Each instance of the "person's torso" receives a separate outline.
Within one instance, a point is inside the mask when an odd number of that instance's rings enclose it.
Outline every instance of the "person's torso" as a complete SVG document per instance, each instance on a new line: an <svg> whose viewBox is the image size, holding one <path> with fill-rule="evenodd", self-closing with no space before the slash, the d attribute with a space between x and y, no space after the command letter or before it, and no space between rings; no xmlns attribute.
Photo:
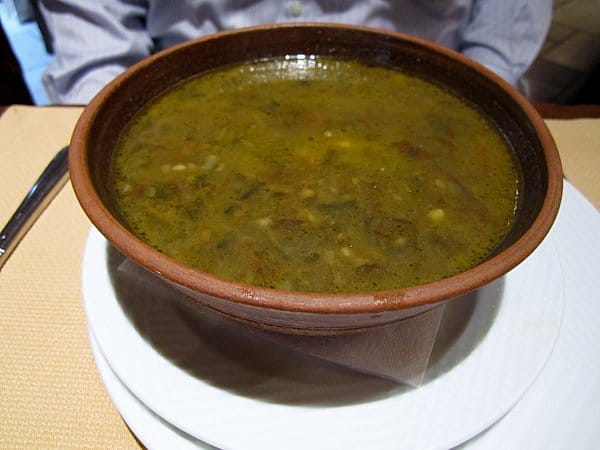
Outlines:
<svg viewBox="0 0 600 450"><path fill-rule="evenodd" d="M354 24L402 32L438 43L448 47L458 49L460 44L460 32L468 20L474 0L271 0L180 0L175 8L172 3L161 0L150 0L147 22L147 28L158 50L187 40L218 31L268 23L297 22L329 22Z"/></svg>

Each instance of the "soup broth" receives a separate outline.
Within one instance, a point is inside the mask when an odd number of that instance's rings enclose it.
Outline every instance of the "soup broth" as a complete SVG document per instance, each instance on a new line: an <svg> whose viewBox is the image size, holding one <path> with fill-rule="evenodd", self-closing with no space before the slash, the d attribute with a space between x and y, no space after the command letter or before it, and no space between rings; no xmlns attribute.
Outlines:
<svg viewBox="0 0 600 450"><path fill-rule="evenodd" d="M435 281L473 267L497 247L510 229L516 207L520 176L507 141L483 115L466 102L434 84L403 72L342 60L303 56L254 62L216 71L183 82L148 105L129 125L119 141L112 168L114 194L121 214L131 230L152 247L190 266L225 279L281 290L350 293L392 289Z"/></svg>

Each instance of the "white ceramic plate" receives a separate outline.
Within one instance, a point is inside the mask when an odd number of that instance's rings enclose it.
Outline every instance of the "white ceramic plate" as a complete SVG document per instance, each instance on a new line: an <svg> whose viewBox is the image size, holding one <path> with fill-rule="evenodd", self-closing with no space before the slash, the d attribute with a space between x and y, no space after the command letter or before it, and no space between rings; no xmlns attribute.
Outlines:
<svg viewBox="0 0 600 450"><path fill-rule="evenodd" d="M562 327L556 345L541 374L525 395L508 414L485 432L468 442L468 449L525 449L534 450L597 449L600 441L600 348L600 213L573 186L566 182L561 210L551 233L558 251L564 277L565 297Z"/></svg>
<svg viewBox="0 0 600 450"><path fill-rule="evenodd" d="M247 336L224 328L220 322L201 317L190 321L164 297L175 295L173 291L155 284L149 285L111 248L95 229L91 231L86 247L83 265L83 294L90 328L112 370L128 391L158 417L192 437L221 448L265 449L272 448L447 448L460 444L490 426L514 406L539 374L552 351L560 329L563 307L563 275L553 236L549 237L530 258L502 279L479 291L473 298L447 306L425 382L419 389L412 389L286 353L271 354L244 340Z"/></svg>
<svg viewBox="0 0 600 450"><path fill-rule="evenodd" d="M174 428L152 412L125 387L114 373L101 352L94 336L90 331L90 344L98 370L110 397L123 418L137 438L150 448L159 449L167 449L190 450L207 447L204 443L198 441Z"/></svg>

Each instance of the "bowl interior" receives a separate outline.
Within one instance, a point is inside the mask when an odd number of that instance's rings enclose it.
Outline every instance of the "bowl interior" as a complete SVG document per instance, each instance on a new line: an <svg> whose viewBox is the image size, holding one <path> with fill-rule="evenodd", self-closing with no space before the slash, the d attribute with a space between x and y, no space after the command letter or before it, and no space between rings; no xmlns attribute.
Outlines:
<svg viewBox="0 0 600 450"><path fill-rule="evenodd" d="M501 130L512 148L523 173L517 216L513 227L487 263L464 273L436 283L432 289L419 288L417 295L408 296L403 293L403 301L392 307L402 308L427 303L432 303L480 286L501 275L516 265L535 249L552 224L560 202L562 174L555 146L541 119L524 99L499 78L454 52L402 35L356 27L316 24L259 27L210 36L176 47L144 60L119 77L99 94L86 109L72 137L71 173L75 190L84 209L96 226L121 250L155 272L163 271L147 262L153 259L151 250L139 252L143 246L119 223L108 175L113 149L125 125L144 105L169 88L185 79L220 67L261 58L303 54L355 59L371 64L397 68L438 84L474 105ZM178 276L186 269L175 266L173 273L163 272L164 277L185 284Z"/></svg>

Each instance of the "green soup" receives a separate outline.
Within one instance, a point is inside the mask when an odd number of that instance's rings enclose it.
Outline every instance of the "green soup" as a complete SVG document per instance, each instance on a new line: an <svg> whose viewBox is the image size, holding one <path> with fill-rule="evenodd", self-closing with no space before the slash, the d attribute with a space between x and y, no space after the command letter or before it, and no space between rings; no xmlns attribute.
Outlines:
<svg viewBox="0 0 600 450"><path fill-rule="evenodd" d="M512 153L501 133L472 106L434 84L395 70L367 66L356 62L302 56L256 62L214 72L186 81L153 101L128 126L118 145L112 168L115 196L122 216L133 232L153 247L179 261L219 277L260 286L285 290L348 293L399 288L443 279L476 265L499 245L513 223L520 178Z"/></svg>

